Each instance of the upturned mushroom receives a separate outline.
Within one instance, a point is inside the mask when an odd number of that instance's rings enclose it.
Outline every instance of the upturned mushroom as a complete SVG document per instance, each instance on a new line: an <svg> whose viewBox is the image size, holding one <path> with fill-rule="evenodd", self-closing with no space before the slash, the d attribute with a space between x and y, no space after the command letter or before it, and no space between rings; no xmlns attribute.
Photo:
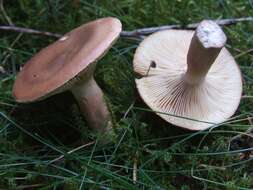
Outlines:
<svg viewBox="0 0 253 190"><path fill-rule="evenodd" d="M39 52L27 62L17 76L13 89L13 95L17 102L25 103L37 101L44 99L52 95L68 90L72 92L78 103L82 112L86 119L89 127L101 133L107 132L112 127L110 115L106 104L104 100L103 93L92 76L95 69L97 61L102 57L118 38L122 28L121 23L118 19L109 17L96 20L83 25L71 31L55 42Z"/></svg>
<svg viewBox="0 0 253 190"><path fill-rule="evenodd" d="M165 120L177 126L192 130L202 130L210 127L215 124L221 123L225 121L234 114L239 104L242 91L242 78L240 70L234 59L224 46L226 42L226 36L220 27L214 22L210 20L205 20L200 23L195 32L187 30L171 30L161 31L153 34L148 37L140 44L135 53L133 62L134 66L134 71L141 76L136 79L137 88L144 102L161 117Z"/></svg>

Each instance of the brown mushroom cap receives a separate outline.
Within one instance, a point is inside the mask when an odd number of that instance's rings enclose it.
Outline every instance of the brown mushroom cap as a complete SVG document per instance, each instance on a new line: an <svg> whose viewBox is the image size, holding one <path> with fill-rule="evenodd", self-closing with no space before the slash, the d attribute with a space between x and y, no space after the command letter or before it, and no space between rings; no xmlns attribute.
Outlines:
<svg viewBox="0 0 253 190"><path fill-rule="evenodd" d="M30 102L38 100L55 93L62 90L60 89L79 74L84 71L89 75L93 73L93 69L87 69L94 63L107 51L118 37L121 31L121 23L118 19L109 17L96 20L83 25L71 31L55 42L39 52L26 63L22 70L17 76L13 89L13 95L18 102Z"/></svg>
<svg viewBox="0 0 253 190"><path fill-rule="evenodd" d="M194 32L183 30L168 30L155 33L146 38L137 49L135 53L133 63L135 72L143 77L136 79L137 88L142 98L149 107L165 120L175 125L192 130L203 130L215 124L223 122L235 112L239 104L242 91L242 81L240 69L231 55L226 48L222 48L218 56L215 60L202 83L197 84L193 84L184 81L184 76L187 70L187 55ZM192 68L197 70L199 68Z"/></svg>

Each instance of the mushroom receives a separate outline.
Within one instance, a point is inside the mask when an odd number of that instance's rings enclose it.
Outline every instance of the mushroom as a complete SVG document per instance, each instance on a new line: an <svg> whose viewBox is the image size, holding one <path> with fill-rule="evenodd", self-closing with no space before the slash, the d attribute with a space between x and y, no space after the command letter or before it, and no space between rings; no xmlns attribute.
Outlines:
<svg viewBox="0 0 253 190"><path fill-rule="evenodd" d="M81 111L85 117L90 128L95 130L100 133L103 133L110 130L112 126L110 115L103 97L103 93L92 76L95 69L97 61L103 57L108 50L118 38L122 28L121 23L118 19L109 17L96 20L83 25L66 34L61 38L39 52L27 62L17 77L13 87L13 95L17 102L25 103L37 101L41 100L58 93L68 90L72 92L79 105Z"/></svg>
<svg viewBox="0 0 253 190"><path fill-rule="evenodd" d="M239 104L242 92L242 78L240 70L234 59L224 46L226 42L226 36L220 27L214 22L210 20L204 20L198 26L195 32L187 30L169 30L157 32L149 36L140 44L135 53L133 62L134 66L134 71L141 77L136 79L137 88L144 102L161 117L168 122L181 127L191 130L203 130L217 124L225 121L234 114Z"/></svg>

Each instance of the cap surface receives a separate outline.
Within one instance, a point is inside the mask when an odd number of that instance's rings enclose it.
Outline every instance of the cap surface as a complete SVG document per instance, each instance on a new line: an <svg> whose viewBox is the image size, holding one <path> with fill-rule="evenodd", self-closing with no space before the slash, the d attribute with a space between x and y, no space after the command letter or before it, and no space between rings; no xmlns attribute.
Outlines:
<svg viewBox="0 0 253 190"><path fill-rule="evenodd" d="M228 118L234 114L239 104L242 91L242 82L241 73L238 66L233 58L226 48L223 48L210 69L202 83L195 85L191 85L184 82L183 77L187 69L187 54L194 32L182 30L168 30L155 33L145 39L137 49L133 61L134 67L134 71L142 76L141 78L136 80L138 90L145 103L161 117L167 121L175 125L192 130L201 130L212 126L215 124L223 122Z"/></svg>
<svg viewBox="0 0 253 190"><path fill-rule="evenodd" d="M119 35L121 31L121 22L115 18L108 17L96 20L83 25L71 31L55 42L39 52L27 62L21 71L17 76L13 89L13 95L18 102L29 102L34 101L54 92L87 68L92 63L98 60L108 50Z"/></svg>

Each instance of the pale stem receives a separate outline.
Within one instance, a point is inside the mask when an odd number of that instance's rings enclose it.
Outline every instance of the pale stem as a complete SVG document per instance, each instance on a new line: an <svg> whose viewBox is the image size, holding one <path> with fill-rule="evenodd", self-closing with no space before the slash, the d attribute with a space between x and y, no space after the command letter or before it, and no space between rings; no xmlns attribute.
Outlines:
<svg viewBox="0 0 253 190"><path fill-rule="evenodd" d="M71 90L79 105L80 109L88 123L88 126L92 129L100 133L103 133L110 130L111 128L111 123L109 111L108 112L107 106L104 99L102 90L99 87L93 77L92 77L88 80L80 83L73 86Z"/></svg>
<svg viewBox="0 0 253 190"><path fill-rule="evenodd" d="M192 84L197 84L201 83L204 79L210 68L219 54L221 50L224 46L226 42L226 36L220 27L213 21L205 20L200 23L195 32L191 41L187 56L187 63L188 67L184 77L185 82Z"/></svg>

